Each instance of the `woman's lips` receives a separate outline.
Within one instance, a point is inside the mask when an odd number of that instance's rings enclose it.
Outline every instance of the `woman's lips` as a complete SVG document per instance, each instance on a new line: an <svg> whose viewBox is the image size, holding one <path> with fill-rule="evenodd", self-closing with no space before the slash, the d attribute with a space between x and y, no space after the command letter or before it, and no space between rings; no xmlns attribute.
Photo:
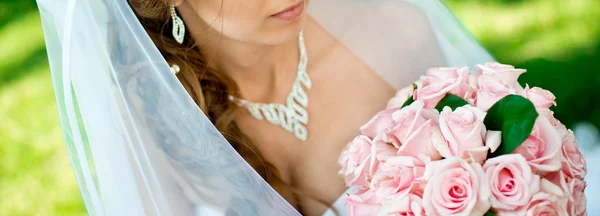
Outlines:
<svg viewBox="0 0 600 216"><path fill-rule="evenodd" d="M301 16L304 10L304 0L296 4L287 8L280 12L273 15L272 16L272 17L285 21L292 21L296 19Z"/></svg>

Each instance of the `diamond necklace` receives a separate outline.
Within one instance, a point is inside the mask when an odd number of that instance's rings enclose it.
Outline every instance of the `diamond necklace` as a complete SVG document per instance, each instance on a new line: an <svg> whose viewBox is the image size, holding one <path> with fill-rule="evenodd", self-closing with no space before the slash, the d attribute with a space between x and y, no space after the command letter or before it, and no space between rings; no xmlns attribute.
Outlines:
<svg viewBox="0 0 600 216"><path fill-rule="evenodd" d="M287 98L286 105L275 103L255 103L229 95L230 100L247 109L253 117L259 120L265 119L273 125L278 125L287 131L294 134L300 140L305 141L308 136L307 126L309 118L306 108L308 104L308 96L302 87L303 86L310 90L312 84L309 76L306 71L308 59L306 52L306 48L304 43L303 32L300 32L298 37L300 54L300 58L297 72L297 76L294 82L290 93Z"/></svg>

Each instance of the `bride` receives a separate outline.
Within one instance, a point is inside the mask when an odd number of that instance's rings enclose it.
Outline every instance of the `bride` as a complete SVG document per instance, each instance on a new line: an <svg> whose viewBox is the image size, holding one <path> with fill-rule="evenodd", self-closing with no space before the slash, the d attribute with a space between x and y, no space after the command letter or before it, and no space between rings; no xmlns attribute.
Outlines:
<svg viewBox="0 0 600 216"><path fill-rule="evenodd" d="M384 108L397 89L409 85L430 67L481 63L493 60L461 26L443 4L436 0L157 0L61 0L38 0L43 20L61 122L74 169L89 213L103 215L290 215L346 214L342 201L350 190L338 174L337 159L343 147L359 133L359 127Z"/></svg>

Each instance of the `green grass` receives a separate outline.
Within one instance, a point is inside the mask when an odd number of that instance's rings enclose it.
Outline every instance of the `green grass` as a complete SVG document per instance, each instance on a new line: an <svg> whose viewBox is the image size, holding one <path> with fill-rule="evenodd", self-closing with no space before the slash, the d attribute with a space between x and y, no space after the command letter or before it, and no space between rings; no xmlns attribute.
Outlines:
<svg viewBox="0 0 600 216"><path fill-rule="evenodd" d="M0 215L76 215L85 213L71 168L62 139L62 135L58 124L58 120L47 63L41 64L19 80L8 85L4 85L0 90L0 123L0 157L2 161L0 165Z"/></svg>
<svg viewBox="0 0 600 216"><path fill-rule="evenodd" d="M48 61L43 38L43 32L41 28L41 21L37 11L31 11L7 24L0 31L0 59L11 59L8 61L0 61L0 86L5 83L18 79L29 72L33 71L33 67L37 67L40 63Z"/></svg>
<svg viewBox="0 0 600 216"><path fill-rule="evenodd" d="M11 59L0 63L0 215L85 215L85 210L82 203L64 144L59 124L51 82L39 16L34 10L14 19L0 30L0 59Z"/></svg>
<svg viewBox="0 0 600 216"><path fill-rule="evenodd" d="M39 17L33 0L1 0L0 6L0 215L85 215L85 211L69 161L59 126ZM528 73L522 76L521 82L549 89L556 94L559 106L553 109L558 117L568 125L581 121L589 121L600 127L600 91L600 35L600 0L446 0L449 6L499 61L529 69Z"/></svg>
<svg viewBox="0 0 600 216"><path fill-rule="evenodd" d="M448 4L459 17L478 38L484 44L490 49L492 53L502 60L518 64L532 59L543 58L554 60L567 60L576 56L593 54L598 52L597 48L600 43L600 1L588 0L565 1L559 0L540 0L514 1L466 1L446 0Z"/></svg>

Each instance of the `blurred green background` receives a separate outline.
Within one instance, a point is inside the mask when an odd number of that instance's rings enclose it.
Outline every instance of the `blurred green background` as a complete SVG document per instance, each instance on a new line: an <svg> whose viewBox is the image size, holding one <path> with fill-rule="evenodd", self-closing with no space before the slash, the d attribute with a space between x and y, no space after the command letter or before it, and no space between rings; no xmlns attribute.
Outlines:
<svg viewBox="0 0 600 216"><path fill-rule="evenodd" d="M0 0L0 215L85 215L85 209L82 203L62 138L54 99L40 19L34 0ZM558 107L553 108L557 117L570 126L577 122L586 121L600 127L600 1L596 0L445 0L447 4L500 62L516 65L529 70L519 81L551 90L557 97Z"/></svg>

